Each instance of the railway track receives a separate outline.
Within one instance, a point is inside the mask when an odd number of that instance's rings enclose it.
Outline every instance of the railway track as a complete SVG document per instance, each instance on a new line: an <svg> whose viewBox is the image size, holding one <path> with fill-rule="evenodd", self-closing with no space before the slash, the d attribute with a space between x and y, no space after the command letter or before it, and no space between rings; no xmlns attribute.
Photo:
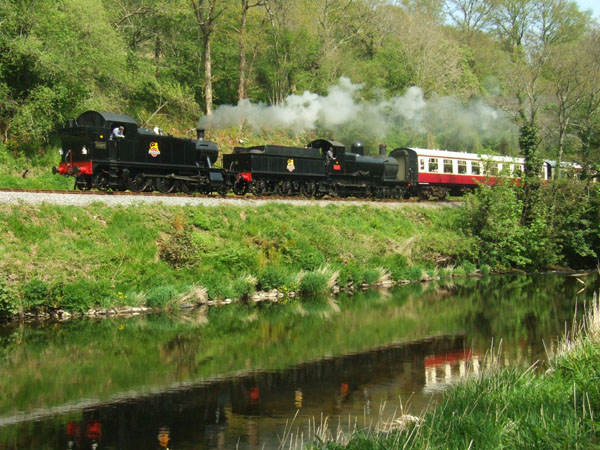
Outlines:
<svg viewBox="0 0 600 450"><path fill-rule="evenodd" d="M414 199L406 200L383 199L340 198L327 196L317 199L298 196L275 196L271 195L258 197L248 194L244 196L238 196L234 194L228 194L224 196L218 194L182 193L167 194L156 192L109 191L91 190L64 190L0 188L0 203L47 203L83 205L98 201L110 204L160 203L176 205L203 205L212 206L222 204L234 204L238 205L261 204L271 202L278 202L307 205L311 204L324 206L332 203L355 204L369 204L375 206L401 207L408 205L417 205L433 207L448 206L454 206L459 203L455 201L441 201L427 202Z"/></svg>

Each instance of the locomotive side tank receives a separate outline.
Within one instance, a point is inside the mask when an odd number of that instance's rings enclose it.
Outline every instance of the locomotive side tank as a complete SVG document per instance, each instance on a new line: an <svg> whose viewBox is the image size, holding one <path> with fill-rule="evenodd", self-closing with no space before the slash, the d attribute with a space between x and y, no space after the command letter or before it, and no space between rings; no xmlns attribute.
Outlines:
<svg viewBox="0 0 600 450"><path fill-rule="evenodd" d="M269 145L247 147L235 147L232 153L223 155L223 168L230 173L228 183L233 186L235 194L242 194L249 191L257 195L262 195L268 193L276 193L280 195L292 195L300 192L306 195L314 195L318 185L324 179L325 174L322 156L318 149L308 147L304 148Z"/></svg>
<svg viewBox="0 0 600 450"><path fill-rule="evenodd" d="M193 140L160 135L150 130L138 127L136 122L131 116L95 111L86 111L75 120L68 121L66 126L58 132L62 145L62 154L60 166L52 170L56 173L76 177L76 187L84 190L89 188L141 191L155 189L164 192L200 190L204 191L221 190L224 185L223 175L220 170L211 168L218 158L218 149L215 143L201 139ZM112 131L121 126L123 130L122 137L111 136Z"/></svg>

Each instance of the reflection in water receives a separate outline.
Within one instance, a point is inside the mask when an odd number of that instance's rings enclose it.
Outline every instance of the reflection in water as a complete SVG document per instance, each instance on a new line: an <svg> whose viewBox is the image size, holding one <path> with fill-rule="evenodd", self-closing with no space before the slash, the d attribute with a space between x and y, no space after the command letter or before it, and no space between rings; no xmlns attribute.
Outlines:
<svg viewBox="0 0 600 450"><path fill-rule="evenodd" d="M566 277L505 277L461 284L415 285L383 297L371 292L361 297L341 298L335 310L326 302L268 308L259 313L234 308L214 312L206 325L199 326L160 317L121 321L79 322L63 325L45 324L40 327L21 326L0 331L0 448L108 448L131 449L147 448L242 449L277 448L286 430L307 441L322 417L341 418L342 427L362 426L389 418L400 409L418 415L451 383L477 374L491 363L526 368L545 356L544 345L551 347L573 315L575 304L586 301L585 292L576 297L580 284Z"/></svg>

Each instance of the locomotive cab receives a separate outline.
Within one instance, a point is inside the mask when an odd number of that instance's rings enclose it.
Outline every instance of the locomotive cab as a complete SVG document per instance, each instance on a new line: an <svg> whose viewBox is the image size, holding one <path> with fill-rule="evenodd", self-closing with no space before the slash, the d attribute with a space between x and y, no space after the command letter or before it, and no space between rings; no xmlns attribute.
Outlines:
<svg viewBox="0 0 600 450"><path fill-rule="evenodd" d="M344 144L336 141L330 141L325 139L313 140L308 144L308 148L319 149L322 158L323 158L327 173L332 174L343 174L345 171L345 167L346 153ZM333 158L327 155L330 150Z"/></svg>

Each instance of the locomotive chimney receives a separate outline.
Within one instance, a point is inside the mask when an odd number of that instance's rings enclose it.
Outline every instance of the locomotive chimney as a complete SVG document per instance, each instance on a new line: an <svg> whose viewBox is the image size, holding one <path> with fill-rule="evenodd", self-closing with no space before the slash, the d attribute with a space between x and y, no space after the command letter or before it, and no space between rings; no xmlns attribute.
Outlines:
<svg viewBox="0 0 600 450"><path fill-rule="evenodd" d="M205 136L205 130L201 128L198 128L196 129L197 133L197 140L204 140Z"/></svg>
<svg viewBox="0 0 600 450"><path fill-rule="evenodd" d="M381 156L385 157L387 153L387 145L385 144L380 144L379 147L379 156Z"/></svg>
<svg viewBox="0 0 600 450"><path fill-rule="evenodd" d="M356 142L351 145L351 151L356 154L360 155L364 155L364 148L362 142Z"/></svg>

